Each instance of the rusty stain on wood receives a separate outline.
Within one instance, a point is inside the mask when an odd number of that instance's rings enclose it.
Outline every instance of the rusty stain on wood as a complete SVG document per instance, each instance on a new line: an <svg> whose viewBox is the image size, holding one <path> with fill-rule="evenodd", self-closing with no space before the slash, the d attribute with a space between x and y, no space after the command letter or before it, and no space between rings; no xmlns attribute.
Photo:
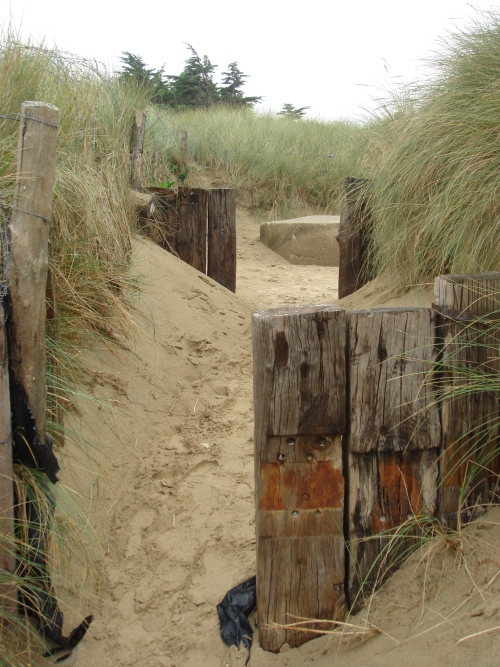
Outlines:
<svg viewBox="0 0 500 667"><path fill-rule="evenodd" d="M344 482L341 469L335 468L332 461L313 461L305 463L261 463L261 477L262 487L259 502L259 509L266 510L274 510L304 508L332 508L339 507L343 504Z"/></svg>

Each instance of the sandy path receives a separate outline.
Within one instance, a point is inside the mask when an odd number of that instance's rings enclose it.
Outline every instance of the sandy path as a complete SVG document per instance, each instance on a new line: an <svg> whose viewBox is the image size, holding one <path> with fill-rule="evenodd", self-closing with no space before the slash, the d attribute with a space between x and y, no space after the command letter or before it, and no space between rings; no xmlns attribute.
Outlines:
<svg viewBox="0 0 500 667"><path fill-rule="evenodd" d="M260 223L243 209L238 209L237 220L238 231L237 242L238 261L237 268L237 294L246 300L256 309L272 308L287 305L318 303L330 303L338 298L338 267L307 266L293 265L259 241Z"/></svg>
<svg viewBox="0 0 500 667"><path fill-rule="evenodd" d="M82 434L91 445L89 456L68 446L64 461L64 481L92 501L87 503L92 520L103 537L104 567L98 588L87 586L88 596L74 601L75 608L96 614L93 626L71 659L79 667L242 667L246 654L225 648L219 637L215 607L227 590L255 572L252 382L250 320L252 309L288 304L333 301L336 294L336 269L292 266L258 242L258 225L243 211L238 211L239 255L238 294L233 295L146 240L135 243L133 273L141 278L142 290L134 317L137 333L128 348L113 354L104 348L88 351L88 391L95 400L106 398L114 406L111 411L87 402L81 404ZM300 648L272 655L253 647L252 667L331 667L386 666L493 665L495 633L483 637L480 660L476 644L454 645L466 633L499 625L494 616L500 608L500 577L479 595L454 551L446 561L439 552L428 570L429 601L422 600L423 576L415 558L377 595L371 611L374 622L397 641L382 635L347 653L325 636ZM499 540L487 524L467 550L470 567L483 589L500 567ZM424 639L407 642L407 636L425 631ZM429 624L439 625L439 631L428 632ZM452 610L465 601L454 616Z"/></svg>

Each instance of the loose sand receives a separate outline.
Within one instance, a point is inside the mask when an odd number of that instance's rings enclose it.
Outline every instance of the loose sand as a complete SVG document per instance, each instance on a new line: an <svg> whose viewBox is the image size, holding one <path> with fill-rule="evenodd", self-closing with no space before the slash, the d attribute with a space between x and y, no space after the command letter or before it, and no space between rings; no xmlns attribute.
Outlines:
<svg viewBox="0 0 500 667"><path fill-rule="evenodd" d="M238 211L238 295L234 295L144 239L135 242L133 272L139 277L142 291L135 301L135 335L123 349L113 353L106 349L92 349L87 356L89 393L97 400L94 405L82 401L75 424L92 447L85 449L65 448L63 482L77 490L101 536L105 554L100 585L85 584L82 597L74 601L84 613L94 612L96 620L70 660L79 667L235 667L245 664L245 652L226 649L219 637L215 607L228 589L255 573L252 381L250 319L252 310L288 304L333 302L337 296L337 268L291 265L259 242L259 224L244 211ZM299 648L274 655L263 652L255 641L251 664L255 667L354 666L497 666L500 633L492 632L456 645L462 637L500 625L500 558L500 510L493 511L464 535L463 552L442 539L435 542L429 555L418 553L374 596L368 618L384 632L349 650L332 637L321 637ZM380 286L369 286L348 307L384 304ZM402 302L429 305L432 295L406 295ZM106 398L114 408L98 407L98 399Z"/></svg>

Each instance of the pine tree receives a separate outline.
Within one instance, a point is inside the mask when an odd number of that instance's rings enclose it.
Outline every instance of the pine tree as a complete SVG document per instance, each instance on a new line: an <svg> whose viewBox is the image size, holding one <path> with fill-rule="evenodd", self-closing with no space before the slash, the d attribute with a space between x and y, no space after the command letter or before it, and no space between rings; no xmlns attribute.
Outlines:
<svg viewBox="0 0 500 667"><path fill-rule="evenodd" d="M222 87L219 88L219 97L222 102L234 106L247 106L252 105L261 101L263 97L245 97L241 89L245 84L245 79L250 78L239 69L237 62L233 62L228 65L228 71L222 73Z"/></svg>
<svg viewBox="0 0 500 667"><path fill-rule="evenodd" d="M213 65L206 54L202 59L191 45L187 44L188 49L190 50L192 55L186 62L185 67L179 76L173 76L167 77L172 81L171 88L177 104L189 106L199 106L208 107L217 102L218 98L217 86L213 80L213 75L218 65Z"/></svg>
<svg viewBox="0 0 500 667"><path fill-rule="evenodd" d="M140 56L124 51L119 59L123 62L121 76L125 79L135 79L139 86L146 86L150 88L152 93L152 101L157 103L164 104L170 103L172 96L168 80L169 77L165 77L163 67L159 70L149 69Z"/></svg>
<svg viewBox="0 0 500 667"><path fill-rule="evenodd" d="M292 104L286 103L283 106L283 108L277 115L298 120L299 119L303 118L306 112L310 107L308 106L300 108L295 108Z"/></svg>

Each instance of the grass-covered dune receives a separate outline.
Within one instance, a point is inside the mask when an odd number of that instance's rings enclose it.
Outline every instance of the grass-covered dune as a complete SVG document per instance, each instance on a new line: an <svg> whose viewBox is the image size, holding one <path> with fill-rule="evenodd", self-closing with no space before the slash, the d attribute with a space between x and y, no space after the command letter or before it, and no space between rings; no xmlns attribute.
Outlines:
<svg viewBox="0 0 500 667"><path fill-rule="evenodd" d="M189 131L189 159L212 170L224 172L237 187L243 187L251 193L253 207L270 212L271 217L286 217L305 207L311 207L334 213L338 212L341 178L357 170L357 158L361 136L361 126L348 121L295 120L270 113L258 113L248 109L241 110L224 107L212 107L208 109L178 111L155 108L149 112L146 142L146 152L149 157L151 177L156 176L154 155L169 153L175 158L179 158L179 143L182 130Z"/></svg>
<svg viewBox="0 0 500 667"><path fill-rule="evenodd" d="M500 13L488 13L464 30L448 37L433 62L434 75L426 84L402 91L387 108L387 112L363 129L369 143L361 174L373 178L372 203L375 222L374 253L378 272L395 276L395 283L401 287L429 281L441 273L499 270L500 266L499 238L500 226Z"/></svg>

